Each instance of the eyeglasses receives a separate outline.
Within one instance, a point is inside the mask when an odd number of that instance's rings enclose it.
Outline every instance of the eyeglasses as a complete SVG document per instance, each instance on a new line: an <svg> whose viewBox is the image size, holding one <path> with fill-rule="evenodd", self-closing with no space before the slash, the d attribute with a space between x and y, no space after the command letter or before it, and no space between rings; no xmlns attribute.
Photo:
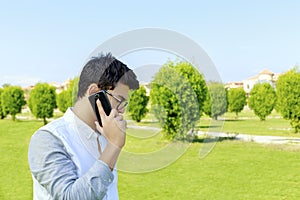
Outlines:
<svg viewBox="0 0 300 200"><path fill-rule="evenodd" d="M118 107L117 105L117 110L121 110L125 108L128 104L129 103L125 100L121 100L112 94L108 92L105 90L104 90L106 94L110 95L112 97L117 101L119 102Z"/></svg>

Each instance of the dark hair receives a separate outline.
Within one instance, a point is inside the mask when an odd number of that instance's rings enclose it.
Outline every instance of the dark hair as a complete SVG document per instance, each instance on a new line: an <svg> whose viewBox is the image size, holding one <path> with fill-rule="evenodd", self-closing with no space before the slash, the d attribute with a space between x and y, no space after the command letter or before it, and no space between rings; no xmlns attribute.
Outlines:
<svg viewBox="0 0 300 200"><path fill-rule="evenodd" d="M77 97L80 98L84 96L88 88L91 84L96 83L100 89L109 90L107 89L113 90L119 82L123 84L128 85L130 89L136 89L139 87L139 83L134 72L125 65L125 64L113 57L111 53L107 53L106 55L102 54L96 57L92 57L84 66L80 75L78 86L78 92Z"/></svg>

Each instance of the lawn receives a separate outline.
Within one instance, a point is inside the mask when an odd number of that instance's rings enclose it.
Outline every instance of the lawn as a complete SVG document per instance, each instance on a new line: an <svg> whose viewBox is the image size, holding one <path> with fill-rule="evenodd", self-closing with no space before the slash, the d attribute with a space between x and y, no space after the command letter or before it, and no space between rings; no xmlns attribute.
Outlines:
<svg viewBox="0 0 300 200"><path fill-rule="evenodd" d="M255 135L270 135L277 136L296 137L300 137L300 134L295 134L293 129L291 127L289 121L284 119L274 110L271 115L267 117L266 121L261 121L258 117L254 115L253 111L247 110L243 110L239 115L238 119L235 119L235 114L231 113L226 113L224 117L225 121L219 129L221 132L230 133L235 133ZM197 127L200 131L208 131L208 130L213 122L209 117L203 116L200 121Z"/></svg>
<svg viewBox="0 0 300 200"><path fill-rule="evenodd" d="M0 186L0 199L6 200L9 199L19 199L21 200L32 199L32 188L31 173L30 175L27 159L28 143L29 145L30 138L34 131L44 124L42 121L20 121L14 122L4 119L6 120L0 120L0 142L1 148L0 153L1 157L0 162L0 175L1 179Z"/></svg>
<svg viewBox="0 0 300 200"><path fill-rule="evenodd" d="M231 141L223 141L217 143L214 149L208 156L203 159L199 159L199 152L202 146L202 143L193 143L184 154L176 162L165 168L149 173L134 174L122 172L119 173L119 185L120 199L297 199L300 195L300 150L298 146L288 145L261 145L257 144ZM30 121L25 120L14 122L8 119L0 120L0 142L1 146L0 173L1 180L0 185L0 199L28 200L32 198L32 183L27 161L27 154L28 144L31 136L36 129L43 125L41 121L34 120ZM138 131L134 129L129 129L126 145L124 150L132 152L148 153L163 148L168 142L161 139L160 133L145 131L138 138ZM240 124L239 120L234 124Z"/></svg>
<svg viewBox="0 0 300 200"><path fill-rule="evenodd" d="M239 113L238 118L235 117L235 113L230 113L228 112L222 117L224 121L215 121L205 115L201 117L200 121L196 124L196 130L204 132L213 131L220 132L241 134L260 135L284 136L287 137L299 137L300 139L300 134L295 134L294 131L291 127L289 121L282 118L275 110L269 115L265 121L260 121L260 119L255 115L253 111L246 109ZM146 118L142 120L142 122L138 123L131 121L127 124L132 125L147 126L156 127L160 127L160 125L152 114L147 114ZM126 116L128 120L131 117Z"/></svg>
<svg viewBox="0 0 300 200"><path fill-rule="evenodd" d="M121 199L187 199L219 199L221 200L226 199L230 200L235 199L298 199L300 195L300 161L300 149L290 146L267 146L251 143L247 143L231 141L224 141L218 143L210 154L203 159L199 158L200 143L194 143L181 158L171 165L161 170L149 173L139 174L119 173L119 189Z"/></svg>

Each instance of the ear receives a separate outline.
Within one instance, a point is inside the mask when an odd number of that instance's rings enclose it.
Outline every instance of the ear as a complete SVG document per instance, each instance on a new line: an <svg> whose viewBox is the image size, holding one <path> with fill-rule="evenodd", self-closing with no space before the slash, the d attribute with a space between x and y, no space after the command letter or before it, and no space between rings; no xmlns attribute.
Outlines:
<svg viewBox="0 0 300 200"><path fill-rule="evenodd" d="M95 93L99 91L99 89L97 85L97 84L94 83L92 84L88 87L87 94L90 95Z"/></svg>

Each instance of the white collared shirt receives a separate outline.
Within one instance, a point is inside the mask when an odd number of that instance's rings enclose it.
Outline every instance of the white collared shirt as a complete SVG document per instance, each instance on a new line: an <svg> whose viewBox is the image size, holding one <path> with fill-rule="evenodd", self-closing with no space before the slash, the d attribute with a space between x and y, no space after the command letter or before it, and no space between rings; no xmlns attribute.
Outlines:
<svg viewBox="0 0 300 200"><path fill-rule="evenodd" d="M96 132L76 116L69 107L64 116L48 124L37 131L31 138L28 155L30 168L33 176L34 186L34 199L56 199L63 198L75 200L76 199L109 199L118 200L117 181L117 171L115 168L112 173L107 165L99 159L101 153L98 149L98 139L103 152L106 146L106 140L104 136Z"/></svg>

